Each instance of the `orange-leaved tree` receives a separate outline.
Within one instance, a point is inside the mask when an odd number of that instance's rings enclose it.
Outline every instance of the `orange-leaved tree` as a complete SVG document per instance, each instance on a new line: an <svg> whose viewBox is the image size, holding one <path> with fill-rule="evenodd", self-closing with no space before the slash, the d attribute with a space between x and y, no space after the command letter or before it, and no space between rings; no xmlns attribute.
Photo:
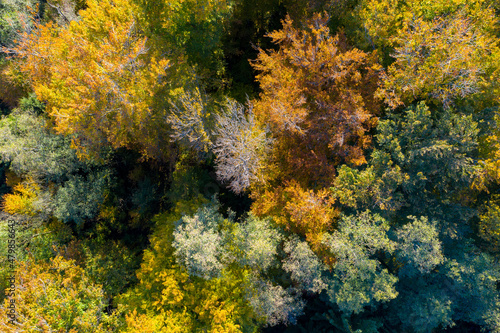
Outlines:
<svg viewBox="0 0 500 333"><path fill-rule="evenodd" d="M304 29L295 28L289 16L283 23L283 29L269 34L275 44L279 45L279 50L267 52L261 50L256 62L252 64L260 73L256 76L262 89L260 100L255 102L255 114L261 123L268 123L276 143L274 151L274 161L278 166L277 177L283 179L295 179L305 186L326 186L333 181L335 166L343 162L357 165L365 163L364 150L370 144L370 138L367 132L373 125L379 105L373 98L374 92L377 87L379 66L376 62L375 56L350 47L342 33L332 36L327 25L327 17L317 13L311 20L307 21Z"/></svg>
<svg viewBox="0 0 500 333"><path fill-rule="evenodd" d="M325 189L319 191L307 190L301 187L298 183L291 181L275 189L267 190L260 194L255 196L255 201L251 208L254 214L261 216L271 216L276 224L280 226L287 231L303 236L315 251L321 252L322 248L321 242L324 234L332 231L335 227L339 212L333 205L335 200L329 195L329 191Z"/></svg>

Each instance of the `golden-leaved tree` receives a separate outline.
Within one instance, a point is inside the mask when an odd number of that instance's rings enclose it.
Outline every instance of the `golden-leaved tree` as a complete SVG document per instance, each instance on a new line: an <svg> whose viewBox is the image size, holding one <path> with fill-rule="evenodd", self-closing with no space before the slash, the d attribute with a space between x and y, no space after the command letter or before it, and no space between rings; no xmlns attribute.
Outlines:
<svg viewBox="0 0 500 333"><path fill-rule="evenodd" d="M402 104L407 105L416 99L432 99L448 106L461 99L468 98L476 94L488 92L495 84L498 71L498 49L494 31L498 29L493 1L487 0L467 1L463 0L449 1L441 0L433 1L367 0L361 2L358 12L370 40L390 54L394 61L388 68L379 93L392 108Z"/></svg>
<svg viewBox="0 0 500 333"><path fill-rule="evenodd" d="M118 324L116 315L109 315L105 313L106 304L102 288L92 282L86 272L72 260L67 260L59 256L47 262L31 260L16 263L17 267L12 282L15 286L14 292L9 292L8 296L0 307L0 326L3 332L17 332L21 331L30 332L40 331L49 332L109 332L110 328ZM15 308L15 315L8 316L13 313L11 308Z"/></svg>
<svg viewBox="0 0 500 333"><path fill-rule="evenodd" d="M167 153L162 139L166 130L164 99L173 94L173 82L181 84L175 59L182 63L182 57L171 56L170 60L159 54L138 29L137 7L129 0L103 1L89 0L86 9L79 12L80 19L61 27L51 22L44 24L37 23L30 33L26 32L15 47L6 51L15 55L18 69L29 77L31 85L38 98L46 103L48 113L53 120L55 129L60 133L74 135L74 143L82 155L93 155L101 146L110 145L115 148L124 147L137 149L146 157L165 157Z"/></svg>

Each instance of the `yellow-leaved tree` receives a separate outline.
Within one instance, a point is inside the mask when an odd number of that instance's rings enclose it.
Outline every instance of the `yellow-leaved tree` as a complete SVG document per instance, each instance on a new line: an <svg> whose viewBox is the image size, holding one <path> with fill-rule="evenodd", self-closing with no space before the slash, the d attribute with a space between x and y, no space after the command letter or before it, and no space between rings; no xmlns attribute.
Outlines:
<svg viewBox="0 0 500 333"><path fill-rule="evenodd" d="M446 107L458 100L482 93L487 93L495 84L498 71L498 43L495 32L498 28L493 1L487 0L475 0L471 1L461 0L449 1L445 0L425 1L412 0L408 1L394 0L365 0L360 3L358 14L363 22L367 35L374 45L378 46L394 59L383 78L379 94L389 106L394 108L402 104L407 105L417 99L429 99L442 103Z"/></svg>
<svg viewBox="0 0 500 333"><path fill-rule="evenodd" d="M176 222L183 215L193 214L199 206L208 201L201 196L191 201L179 201L171 213L160 214L155 217L156 229L151 237L151 247L144 252L143 262L137 274L140 283L119 297L119 302L126 313L126 327L124 331L128 333L137 332L165 333L170 332L201 332L224 333L251 332L256 330L261 319L254 312L245 297L246 288L248 284L249 274L248 269L235 267L224 268L220 275L208 279L192 275L181 265L176 260L173 234ZM200 237L189 241L196 241Z"/></svg>
<svg viewBox="0 0 500 333"><path fill-rule="evenodd" d="M71 260L67 260L59 256L47 262L30 259L24 262L18 262L16 272L12 280L13 290L7 289L8 296L0 307L0 327L2 332L35 332L39 331L48 332L109 332L112 327L119 325L116 317L105 313L106 305L102 288L91 281L85 271Z"/></svg>
<svg viewBox="0 0 500 333"><path fill-rule="evenodd" d="M15 55L18 70L28 76L32 87L38 98L46 103L48 112L58 133L74 135L74 143L82 156L95 155L99 148L109 145L115 148L124 147L139 150L144 157L164 158L167 154L164 132L168 130L164 120L166 99L175 95L173 87L182 85L180 71L182 56L171 54L171 59L165 59L138 29L137 6L130 0L89 0L86 9L79 12L80 19L62 27L51 22L44 24L36 23L34 29L23 34L16 47L5 51Z"/></svg>

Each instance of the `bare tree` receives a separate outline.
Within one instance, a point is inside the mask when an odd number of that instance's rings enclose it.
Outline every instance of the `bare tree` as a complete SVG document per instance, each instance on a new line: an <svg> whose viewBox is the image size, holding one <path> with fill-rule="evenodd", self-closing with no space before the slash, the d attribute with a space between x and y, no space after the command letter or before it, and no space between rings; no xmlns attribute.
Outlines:
<svg viewBox="0 0 500 333"><path fill-rule="evenodd" d="M238 102L228 99L226 105L226 113L222 115L217 116L217 122L215 133L217 138L214 145L213 150L216 155L216 173L220 181L229 182L229 186L235 193L240 193L249 187L252 182L262 180L261 171L263 165L262 161L271 144L270 138L267 138L267 131L259 127L255 122L253 114L253 106L249 102L246 116L245 113L245 107Z"/></svg>

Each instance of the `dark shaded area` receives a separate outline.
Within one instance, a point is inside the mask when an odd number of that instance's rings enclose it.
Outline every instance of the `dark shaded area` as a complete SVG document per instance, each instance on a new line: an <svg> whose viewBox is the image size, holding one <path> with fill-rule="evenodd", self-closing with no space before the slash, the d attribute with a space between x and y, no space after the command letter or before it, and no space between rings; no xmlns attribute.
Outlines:
<svg viewBox="0 0 500 333"><path fill-rule="evenodd" d="M230 89L227 93L240 102L246 102L247 97L251 98L256 96L260 91L259 86L255 79L256 72L253 69L250 63L256 59L260 48L264 50L277 49L277 45L271 43L271 39L266 36L269 32L282 28L281 20L285 19L287 11L283 3L276 1L255 1L243 0L237 4L226 35L222 39L224 55L227 70L227 74L230 80L231 85Z"/></svg>

